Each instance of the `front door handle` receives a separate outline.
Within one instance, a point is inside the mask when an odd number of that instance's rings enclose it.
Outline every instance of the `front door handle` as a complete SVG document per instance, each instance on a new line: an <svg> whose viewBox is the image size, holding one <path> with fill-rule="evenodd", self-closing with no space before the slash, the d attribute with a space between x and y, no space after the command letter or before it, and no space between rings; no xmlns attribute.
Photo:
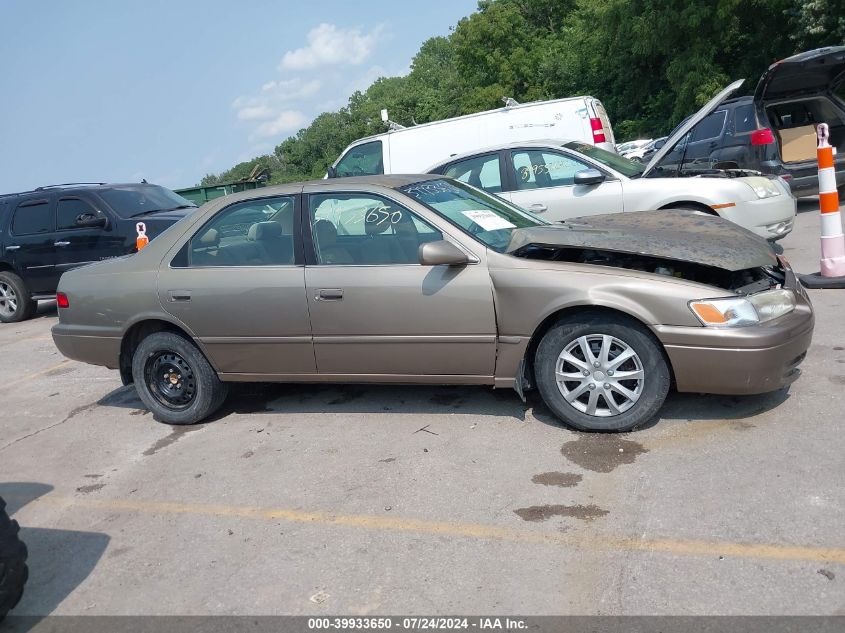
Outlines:
<svg viewBox="0 0 845 633"><path fill-rule="evenodd" d="M343 289L319 289L315 299L319 301L337 301L343 299Z"/></svg>
<svg viewBox="0 0 845 633"><path fill-rule="evenodd" d="M54 246L58 246L57 247L61 246L63 246L61 247L70 245L70 242L68 241L56 241L58 242L54 242Z"/></svg>
<svg viewBox="0 0 845 633"><path fill-rule="evenodd" d="M4 247L6 248L4 249L8 251L16 250L20 249L20 245L12 245Z"/></svg>
<svg viewBox="0 0 845 633"><path fill-rule="evenodd" d="M190 290L171 290L168 292L169 300L172 302L187 302L191 301L191 294L192 294Z"/></svg>
<svg viewBox="0 0 845 633"><path fill-rule="evenodd" d="M548 206L542 203L535 203L531 205L530 206L530 210L534 212L544 212L548 210Z"/></svg>

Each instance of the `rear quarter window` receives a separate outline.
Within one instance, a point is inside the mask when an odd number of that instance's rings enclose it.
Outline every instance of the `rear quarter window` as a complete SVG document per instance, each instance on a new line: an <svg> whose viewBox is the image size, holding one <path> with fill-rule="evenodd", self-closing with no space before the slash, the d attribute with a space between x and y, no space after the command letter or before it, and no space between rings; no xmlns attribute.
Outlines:
<svg viewBox="0 0 845 633"><path fill-rule="evenodd" d="M16 235L29 235L43 233L49 233L52 229L52 220L49 201L26 202L21 204L15 209L14 216L12 220L12 232Z"/></svg>

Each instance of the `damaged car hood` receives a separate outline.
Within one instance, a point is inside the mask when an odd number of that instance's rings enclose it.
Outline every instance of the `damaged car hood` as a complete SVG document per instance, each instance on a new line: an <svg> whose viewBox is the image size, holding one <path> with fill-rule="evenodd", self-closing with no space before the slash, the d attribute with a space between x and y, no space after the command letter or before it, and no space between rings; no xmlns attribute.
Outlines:
<svg viewBox="0 0 845 633"><path fill-rule="evenodd" d="M586 249L627 253L706 265L733 272L757 267L776 266L778 262L773 250L766 240L731 222L701 212L684 210L658 210L577 218L558 224L513 230L506 253L518 256L520 251L530 246Z"/></svg>

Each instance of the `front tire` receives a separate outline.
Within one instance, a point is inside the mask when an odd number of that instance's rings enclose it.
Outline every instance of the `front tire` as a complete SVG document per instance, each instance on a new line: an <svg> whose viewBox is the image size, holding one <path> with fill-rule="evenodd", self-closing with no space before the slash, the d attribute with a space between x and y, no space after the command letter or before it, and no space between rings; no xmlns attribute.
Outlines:
<svg viewBox="0 0 845 633"><path fill-rule="evenodd" d="M626 317L597 312L589 312L562 320L550 328L541 341L535 353L534 370L537 387L546 405L565 423L580 430L625 432L636 428L651 419L661 407L668 393L670 382L670 372L660 345L642 325Z"/></svg>
<svg viewBox="0 0 845 633"><path fill-rule="evenodd" d="M181 336L170 332L157 332L143 339L134 353L132 364L133 380L140 398L158 421L173 425L189 425L199 422L217 410L225 400L229 387L221 381L205 357L194 344Z"/></svg>
<svg viewBox="0 0 845 633"><path fill-rule="evenodd" d="M32 317L37 310L37 301L31 299L29 291L24 281L17 275L11 272L5 271L0 273L0 322L9 323L24 321Z"/></svg>
<svg viewBox="0 0 845 633"><path fill-rule="evenodd" d="M9 518L5 510L5 503L0 497L0 622L6 615L19 601L22 595L24 586L28 577L28 570L26 563L28 554L26 546L21 541L18 536L19 526L17 522Z"/></svg>

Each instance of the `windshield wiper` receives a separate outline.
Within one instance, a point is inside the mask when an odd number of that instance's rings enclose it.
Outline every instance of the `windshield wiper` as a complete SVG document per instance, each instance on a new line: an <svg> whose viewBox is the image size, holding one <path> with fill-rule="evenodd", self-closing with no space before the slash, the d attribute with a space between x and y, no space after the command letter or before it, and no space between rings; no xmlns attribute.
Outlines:
<svg viewBox="0 0 845 633"><path fill-rule="evenodd" d="M130 219L143 216L157 213L161 213L184 209L191 208L199 208L195 205L191 204L192 205L181 205L169 208L161 209L155 209L143 211L129 216Z"/></svg>

